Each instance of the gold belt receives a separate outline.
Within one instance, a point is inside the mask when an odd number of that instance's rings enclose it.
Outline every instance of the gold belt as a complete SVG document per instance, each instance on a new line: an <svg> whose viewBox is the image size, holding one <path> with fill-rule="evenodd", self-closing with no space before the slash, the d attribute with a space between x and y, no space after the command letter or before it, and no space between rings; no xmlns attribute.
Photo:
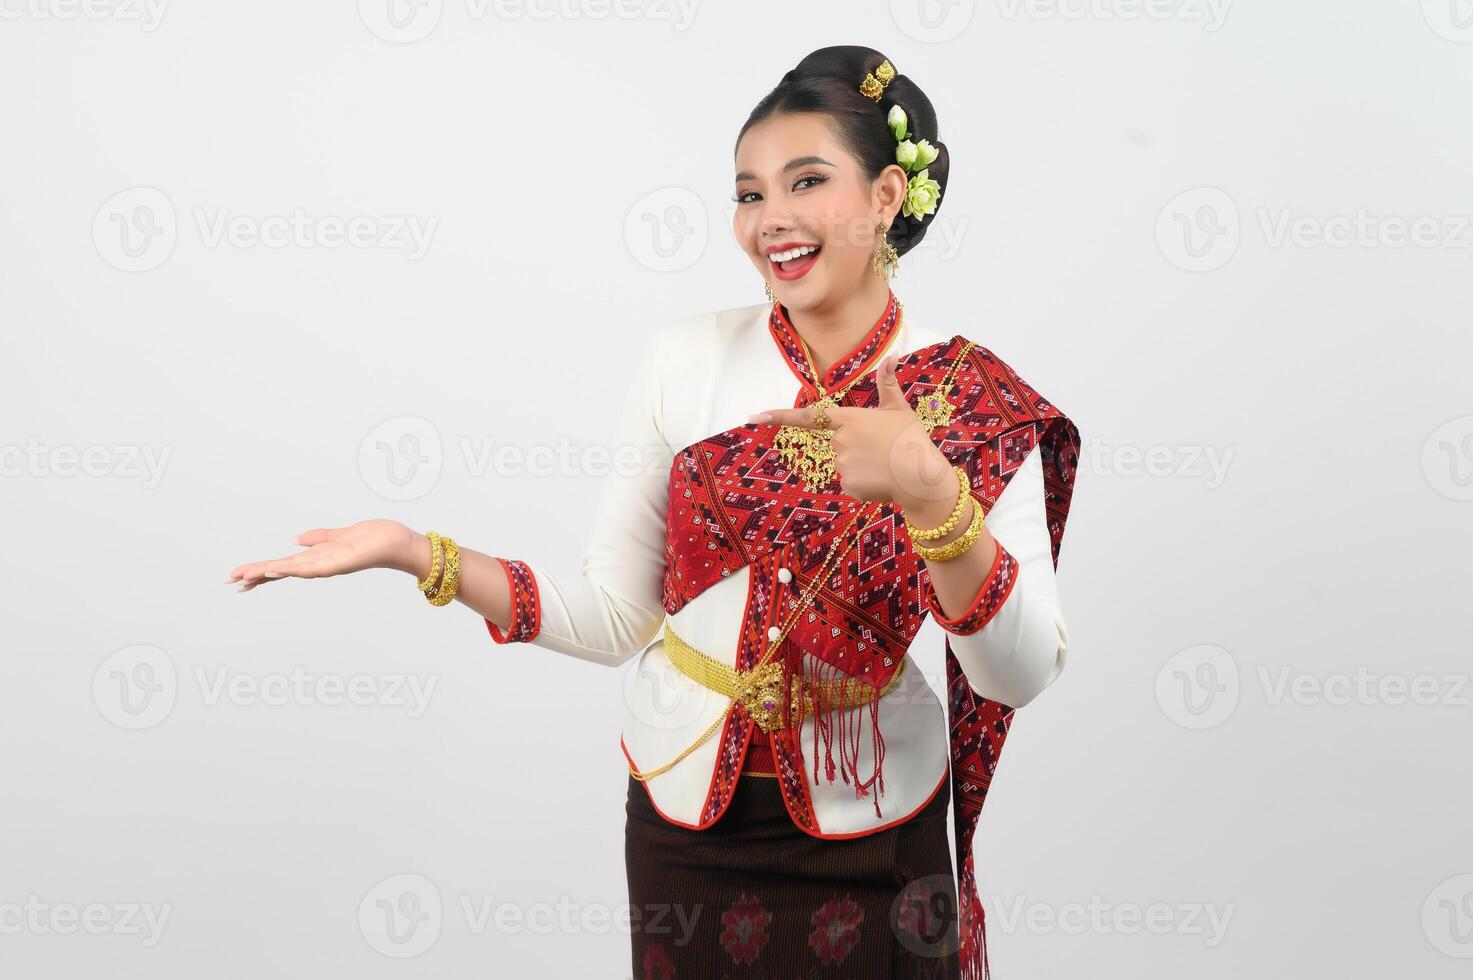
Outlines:
<svg viewBox="0 0 1473 980"><path fill-rule="evenodd" d="M783 728L781 662L768 661L749 671L740 671L692 647L675 633L667 619L664 626L664 654L682 673L706 687L731 699L731 703L694 742L673 759L657 768L641 772L629 765L630 774L637 780L643 781L667 771L715 734L733 707L741 703L761 730L768 733ZM800 676L794 678L791 700L792 722L798 725L814 708L814 690L822 694L825 706L856 707L888 694L900 680L906 663L902 657L895 672L881 689L849 677L836 680L812 681Z"/></svg>
<svg viewBox="0 0 1473 980"><path fill-rule="evenodd" d="M782 704L782 664L775 661L769 661L750 671L740 671L694 648L673 632L667 619L664 630L664 651L673 664L688 677L743 706L762 730L769 733L784 727ZM839 707L857 707L888 693L900 679L906 662L902 659L897 670L877 694L874 686L850 677L817 682L795 677L791 697L791 716L794 724L800 723L813 710L815 689L822 694L822 703Z"/></svg>

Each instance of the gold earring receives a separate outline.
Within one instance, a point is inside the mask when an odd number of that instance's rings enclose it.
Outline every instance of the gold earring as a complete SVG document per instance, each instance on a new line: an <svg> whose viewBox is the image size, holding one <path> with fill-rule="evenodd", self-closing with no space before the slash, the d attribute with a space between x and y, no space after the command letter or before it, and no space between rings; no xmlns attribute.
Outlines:
<svg viewBox="0 0 1473 980"><path fill-rule="evenodd" d="M764 278L763 282L767 300L770 302L776 302L776 297L769 281Z"/></svg>
<svg viewBox="0 0 1473 980"><path fill-rule="evenodd" d="M897 274L899 257L897 250L888 241L888 228L882 223L877 223L876 227L877 237L876 247L872 253L872 267L877 277L887 282Z"/></svg>

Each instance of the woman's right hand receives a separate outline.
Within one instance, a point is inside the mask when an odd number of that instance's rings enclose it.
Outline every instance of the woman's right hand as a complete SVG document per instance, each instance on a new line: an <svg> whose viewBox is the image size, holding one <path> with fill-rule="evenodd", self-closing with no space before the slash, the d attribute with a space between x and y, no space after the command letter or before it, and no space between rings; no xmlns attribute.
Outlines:
<svg viewBox="0 0 1473 980"><path fill-rule="evenodd" d="M310 549L280 558L240 565L231 572L225 583L241 582L240 591L248 591L260 584L282 578L321 578L381 567L412 571L415 544L423 537L399 522L383 519L373 519L359 522L344 528L316 528L300 534L294 542Z"/></svg>

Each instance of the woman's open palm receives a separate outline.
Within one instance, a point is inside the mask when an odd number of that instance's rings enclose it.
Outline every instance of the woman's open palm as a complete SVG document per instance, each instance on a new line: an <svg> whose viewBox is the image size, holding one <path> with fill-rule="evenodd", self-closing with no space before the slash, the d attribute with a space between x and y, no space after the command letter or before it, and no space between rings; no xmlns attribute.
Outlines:
<svg viewBox="0 0 1473 980"><path fill-rule="evenodd" d="M281 558L240 565L230 573L226 583L241 582L240 591L248 591L260 584L282 578L322 578L378 567L397 567L414 533L410 528L393 520L371 519L342 528L316 528L300 534L294 542L310 549Z"/></svg>

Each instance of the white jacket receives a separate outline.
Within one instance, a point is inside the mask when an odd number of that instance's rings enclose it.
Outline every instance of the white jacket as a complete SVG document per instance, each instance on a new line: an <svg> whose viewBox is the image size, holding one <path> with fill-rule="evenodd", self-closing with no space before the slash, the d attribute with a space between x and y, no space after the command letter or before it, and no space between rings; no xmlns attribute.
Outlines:
<svg viewBox="0 0 1473 980"><path fill-rule="evenodd" d="M669 549L692 536L668 525L672 466L681 452L712 435L743 427L752 412L807 402L800 363L778 338L779 326L794 335L779 306L760 304L693 316L661 327L650 338L622 412L617 447L639 447L643 460L608 475L578 578L551 576L538 561L500 558L512 587L515 618L505 633L488 619L485 624L496 643L522 642L611 667L639 657L626 689L628 707L621 743L632 765L642 772L665 764L709 728L729 706L729 700L687 679L665 656L662 629L668 616L674 632L698 649L733 666L751 601L777 603L800 583L763 575L767 596L751 596L750 563L723 576L675 611L667 614ZM1055 580L1056 536L1062 533L1062 512L1052 542L1046 502L1042 441L1004 476L1005 486L986 513L986 525L1014 564L1007 582L984 583L973 618L943 619L925 577L919 607L936 617L975 695L1014 709L1028 704L1060 675L1069 645ZM800 787L791 770L784 781L796 822L814 836L831 838L869 834L904 821L922 809L948 776L948 727L942 705L946 680L929 685L907 652L901 681L879 701L878 720L884 739L884 791L860 795L844 780L813 779L816 761L805 754ZM724 728L669 770L643 783L659 813L673 823L700 830L723 813L746 742L727 739ZM892 350L904 354L947 342L949 336L916 323L907 311L896 325L877 324L868 338L875 350L856 349L863 369L830 375L838 381L867 372ZM861 774L874 766L871 741L857 738ZM807 717L796 742L808 751L814 743L814 717Z"/></svg>

